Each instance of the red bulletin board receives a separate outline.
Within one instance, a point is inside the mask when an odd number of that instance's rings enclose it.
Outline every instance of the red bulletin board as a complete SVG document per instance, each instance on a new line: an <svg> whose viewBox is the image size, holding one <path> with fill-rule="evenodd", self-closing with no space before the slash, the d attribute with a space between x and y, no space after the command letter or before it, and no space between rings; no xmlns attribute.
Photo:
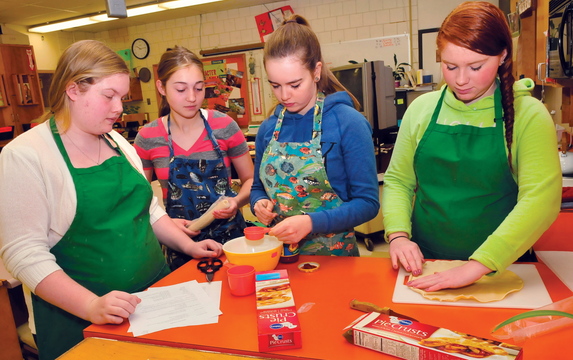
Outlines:
<svg viewBox="0 0 573 360"><path fill-rule="evenodd" d="M257 25L257 28L260 36L261 42L265 42L266 38L276 29L281 25L284 20L289 18L294 12L291 6L285 6L263 13L254 17Z"/></svg>
<svg viewBox="0 0 573 360"><path fill-rule="evenodd" d="M205 83L205 99L203 105L204 108L214 109L227 114L237 121L239 127L248 127L250 120L250 112L249 89L248 79L246 69L246 62L244 54L239 54L217 57L212 57L201 59L204 65Z"/></svg>

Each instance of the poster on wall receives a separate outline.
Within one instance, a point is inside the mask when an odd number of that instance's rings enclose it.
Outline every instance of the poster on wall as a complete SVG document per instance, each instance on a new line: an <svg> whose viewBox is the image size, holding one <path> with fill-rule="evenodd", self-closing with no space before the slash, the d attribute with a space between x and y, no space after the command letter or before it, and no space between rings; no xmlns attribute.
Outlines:
<svg viewBox="0 0 573 360"><path fill-rule="evenodd" d="M34 75L24 74L13 74L13 83L17 93L17 105L36 105L37 103L35 96L35 92L32 86L32 82Z"/></svg>
<svg viewBox="0 0 573 360"><path fill-rule="evenodd" d="M120 50L116 52L126 63L126 64L130 70L133 68L132 61L132 54L130 49L123 49L125 50Z"/></svg>
<svg viewBox="0 0 573 360"><path fill-rule="evenodd" d="M203 58L205 79L205 98L202 108L214 109L227 114L234 119L240 127L248 127L250 120L250 111L249 94L246 75L246 63L244 54L240 54L204 59Z"/></svg>
<svg viewBox="0 0 573 360"><path fill-rule="evenodd" d="M6 95L4 80L4 76L2 75L0 75L0 107L3 107L8 106L8 103L4 100L6 96L5 93Z"/></svg>
<svg viewBox="0 0 573 360"><path fill-rule="evenodd" d="M260 36L261 42L265 42L267 37L276 29L281 25L283 21L291 16L294 12L291 6L284 6L259 15L255 16L256 25Z"/></svg>

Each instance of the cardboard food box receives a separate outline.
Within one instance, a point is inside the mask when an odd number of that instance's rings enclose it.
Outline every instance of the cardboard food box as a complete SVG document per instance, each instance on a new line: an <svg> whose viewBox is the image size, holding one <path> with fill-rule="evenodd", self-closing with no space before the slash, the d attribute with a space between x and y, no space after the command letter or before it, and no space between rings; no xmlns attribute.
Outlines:
<svg viewBox="0 0 573 360"><path fill-rule="evenodd" d="M301 331L287 270L278 270L259 272L256 273L256 293L257 305L259 352L302 348Z"/></svg>
<svg viewBox="0 0 573 360"><path fill-rule="evenodd" d="M514 360L522 359L522 348L513 345L449 330L393 316L372 312L360 317L344 329L344 336L353 344L400 358L409 360L418 359L446 360L465 359Z"/></svg>

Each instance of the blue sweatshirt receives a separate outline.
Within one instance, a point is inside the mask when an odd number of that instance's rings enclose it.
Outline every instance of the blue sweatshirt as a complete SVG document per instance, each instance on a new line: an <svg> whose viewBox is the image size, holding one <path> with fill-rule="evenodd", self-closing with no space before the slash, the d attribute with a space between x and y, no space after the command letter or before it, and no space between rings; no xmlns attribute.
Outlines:
<svg viewBox="0 0 573 360"><path fill-rule="evenodd" d="M338 196L344 203L338 208L310 213L313 226L313 233L334 233L357 226L374 218L379 211L379 189L371 127L365 118L354 108L350 96L345 92L338 92L326 96L323 110L322 133L322 153L325 160L326 170L330 184ZM278 116L284 107L279 104L272 115L262 123L257 134L254 182L251 189L250 200L252 210L257 200L269 198L265 191L259 175L261 160L275 128ZM279 137L279 142L303 142L311 140L314 107L303 115L286 111Z"/></svg>

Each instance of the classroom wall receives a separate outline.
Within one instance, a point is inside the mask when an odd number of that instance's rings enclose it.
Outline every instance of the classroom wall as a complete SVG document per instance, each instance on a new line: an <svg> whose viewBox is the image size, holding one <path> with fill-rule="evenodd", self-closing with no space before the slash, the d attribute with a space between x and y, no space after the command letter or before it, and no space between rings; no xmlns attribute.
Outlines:
<svg viewBox="0 0 573 360"><path fill-rule="evenodd" d="M201 50L256 43L260 42L254 18L257 15L284 6L290 5L296 13L307 18L322 44L381 37L406 33L410 35L412 65L417 68L418 60L418 30L430 27L438 27L446 14L463 0L293 0L255 6L200 15L95 33L78 31L70 32L64 31L40 35L29 33L31 43L34 47L39 70L51 70L55 68L58 56L69 44L82 39L95 39L103 41L114 50L129 49L134 38L143 37L150 43L151 51L150 56L144 60L132 59L132 67L140 68L144 66L150 69L158 62L162 52L168 47L182 45L197 53ZM148 112L153 120L157 115L157 103L155 93L155 85L151 81L142 84L144 100L136 105L141 106L140 112ZM255 57L256 62L256 75L265 82L260 53L253 52L246 55ZM263 86L264 103L267 108L274 102L268 86ZM264 115L254 117L254 121L263 121ZM499 1L490 1L496 5Z"/></svg>

